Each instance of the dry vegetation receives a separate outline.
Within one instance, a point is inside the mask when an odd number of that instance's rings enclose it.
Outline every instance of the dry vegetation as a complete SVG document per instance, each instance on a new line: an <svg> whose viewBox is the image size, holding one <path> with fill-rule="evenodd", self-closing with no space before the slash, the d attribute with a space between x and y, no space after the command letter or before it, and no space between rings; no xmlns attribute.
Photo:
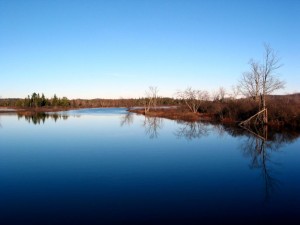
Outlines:
<svg viewBox="0 0 300 225"><path fill-rule="evenodd" d="M179 101L178 107L162 108L153 108L147 112L147 116L156 116L175 120L192 121L204 120L207 121L212 121L224 123L237 123L248 118L257 112L259 107L258 108L257 102L250 98L245 99L230 99L211 101L204 101L201 105L196 113L191 112L191 111L184 103ZM278 126L300 127L300 94L296 94L292 95L279 95L267 96L266 100L268 105L269 119L269 125ZM141 114L145 114L144 109L133 109L129 111Z"/></svg>

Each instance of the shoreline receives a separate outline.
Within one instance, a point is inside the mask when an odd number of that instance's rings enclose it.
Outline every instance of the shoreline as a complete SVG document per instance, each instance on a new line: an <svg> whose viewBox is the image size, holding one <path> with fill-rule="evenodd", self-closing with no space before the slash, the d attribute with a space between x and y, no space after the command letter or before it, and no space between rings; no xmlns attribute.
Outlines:
<svg viewBox="0 0 300 225"><path fill-rule="evenodd" d="M0 113L8 113L25 114L33 114L40 113L53 112L66 111L74 109L72 108L62 108L58 107L52 108L53 107L41 108L22 108L12 107L8 108L4 107L0 107Z"/></svg>
<svg viewBox="0 0 300 225"><path fill-rule="evenodd" d="M212 123L216 123L232 125L238 126L241 121L236 121L229 118L225 118L221 120L216 119L216 115L209 113L198 113L200 112L195 113L191 112L184 108L176 106L167 106L159 107L155 108L151 108L146 114L143 107L133 107L127 108L127 111L133 113L146 116L153 117L158 117L173 120L188 122L192 122L203 121ZM60 112L64 112L72 110L76 110L92 108L121 108L119 107L40 107L32 108L4 107L0 107L0 114L15 114L29 116L33 116L40 113ZM299 126L287 123L282 123L275 121L269 121L268 126L275 127L295 128L299 128Z"/></svg>
<svg viewBox="0 0 300 225"><path fill-rule="evenodd" d="M200 112L194 113L183 109L177 108L165 108L161 109L159 108L155 109L151 109L150 111L145 114L145 113L144 109L139 108L141 109L130 109L128 110L129 112L151 117L158 117L167 119L180 121L187 122L195 122L200 121L207 122L215 124L223 124L237 126L239 127L239 123L243 121L237 121L229 118L225 118L221 120L216 119L216 115L207 113L198 113ZM296 126L292 124L286 123L282 123L275 121L269 121L268 125L269 127L280 128L284 128L299 129L299 126Z"/></svg>
<svg viewBox="0 0 300 225"><path fill-rule="evenodd" d="M5 107L0 107L0 114L11 113L15 113L18 111L16 109Z"/></svg>
<svg viewBox="0 0 300 225"><path fill-rule="evenodd" d="M146 113L144 109L143 108L135 109L130 109L128 110L129 112L151 117L157 117L164 118L172 120L176 120L188 122L195 122L200 121L215 122L213 115L206 113L196 113L190 112L180 108L174 107L165 108L167 107L163 108L160 108L152 109ZM234 124L233 120L231 123Z"/></svg>

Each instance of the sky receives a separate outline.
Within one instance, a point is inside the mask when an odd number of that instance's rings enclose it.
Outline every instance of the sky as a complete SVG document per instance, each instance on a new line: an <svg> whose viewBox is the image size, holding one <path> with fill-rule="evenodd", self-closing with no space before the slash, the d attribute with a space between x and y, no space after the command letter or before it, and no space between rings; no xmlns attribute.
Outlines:
<svg viewBox="0 0 300 225"><path fill-rule="evenodd" d="M286 82L286 88L276 93L289 93L300 92L300 1L296 0L173 0L14 0L0 0L0 97L5 98L23 98L34 92L44 93L47 98L55 94L60 97L92 99L90 98L142 98L150 85L158 88L160 96L174 97L174 92L190 87L211 92L222 86L228 91L236 84L242 73L249 70L249 60L253 58L259 60L263 58L263 43L269 43L281 59L283 66L277 72L278 77Z"/></svg>

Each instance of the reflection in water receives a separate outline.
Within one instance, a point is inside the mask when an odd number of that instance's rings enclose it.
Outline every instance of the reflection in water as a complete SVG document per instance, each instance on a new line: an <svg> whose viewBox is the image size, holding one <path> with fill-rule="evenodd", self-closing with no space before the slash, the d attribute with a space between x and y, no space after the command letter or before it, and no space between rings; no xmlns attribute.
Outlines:
<svg viewBox="0 0 300 225"><path fill-rule="evenodd" d="M207 136L208 134L208 126L203 123L199 122L188 122L178 121L179 127L175 132L175 136L179 137L179 138L183 137L189 140L200 138L203 136Z"/></svg>
<svg viewBox="0 0 300 225"><path fill-rule="evenodd" d="M152 139L154 138L158 138L159 133L157 132L162 128L163 124L163 119L158 117L153 117L145 116L145 117L143 125L144 129L145 127L145 132L147 136Z"/></svg>
<svg viewBox="0 0 300 225"><path fill-rule="evenodd" d="M121 117L121 121L120 123L121 127L125 125L130 126L133 122L133 117L134 119L133 114L134 113L130 113L130 112L126 114L125 114Z"/></svg>
<svg viewBox="0 0 300 225"><path fill-rule="evenodd" d="M150 139L157 138L158 138L159 134L158 132L162 127L162 123L163 119L158 117L154 117L146 116L144 118L143 124L142 126L144 127L146 135L149 136ZM125 125L130 126L133 122L134 114L132 113L126 113L128 114L124 114L121 118L121 122L120 123L121 127Z"/></svg>
<svg viewBox="0 0 300 225"><path fill-rule="evenodd" d="M257 169L261 170L261 176L263 180L264 184L265 194L265 199L267 202L270 198L271 194L275 191L279 184L279 180L275 178L274 167L277 164L271 160L272 151L278 151L279 149L278 147L272 148L274 142L270 141L254 136L248 136L245 142L241 145L241 150L245 153L243 154L251 159L250 164L250 169Z"/></svg>
<svg viewBox="0 0 300 225"><path fill-rule="evenodd" d="M53 127L55 119L64 119L62 115L43 115L40 119L27 117L26 121L41 123L49 119L44 125L36 126L30 125L22 119L2 117L0 134L0 178L1 220L13 224L41 224L41 221L50 220L49 224L56 224L59 220L63 224L91 224L101 220L102 223L129 224L211 224L290 224L293 218L299 218L299 192L300 182L296 179L299 175L299 160L291 157L299 157L299 141L288 148L281 148L299 137L299 133L269 130L267 138L262 139L244 129L213 124L168 121L160 118L124 115L124 110L117 114L113 109L114 116L106 116L109 111L103 110L104 116L94 116L98 111L91 110L93 116L86 116L88 111L84 111L84 115L80 120L72 119L74 114L82 114L82 111L66 114L71 116L66 123L59 120ZM272 200L266 204L261 204L265 197ZM31 218L32 212L39 212L37 217ZM271 160L282 163L284 167L280 167ZM122 127L133 123L130 127L120 128L120 121ZM280 150L288 154L275 154ZM149 141L149 136L158 139ZM282 191L278 191L279 184Z"/></svg>
<svg viewBox="0 0 300 225"><path fill-rule="evenodd" d="M153 117L145 116L144 119L143 124L142 126L144 127L146 135L149 136L150 139L157 138L158 138L159 134L159 131L162 127L162 123L163 119L158 117ZM134 114L132 113L126 113L128 114L124 114L121 118L120 125L121 127L125 125L129 126L133 123L134 119Z"/></svg>
<svg viewBox="0 0 300 225"><path fill-rule="evenodd" d="M179 138L184 138L188 140L198 139L209 134L209 127L212 127L214 132L221 136L227 133L228 134L234 137L242 136L246 137L240 147L244 155L250 159L250 163L249 168L255 170L260 170L262 179L264 184L265 199L268 201L273 193L279 187L280 182L276 177L274 171L279 164L271 160L272 153L277 152L286 144L295 141L300 136L298 131L284 130L268 130L267 126L251 129L252 128L243 129L233 126L234 127L225 126L221 124L214 124L211 126L201 122L191 122L177 121L178 127L174 134ZM163 119L158 117L150 117L144 116L143 126L146 134L150 139L158 138L159 134L159 130L163 128ZM29 123L38 124L44 124L47 119L53 119L55 122L60 119L67 120L69 116L65 114L51 113L38 113L33 115L18 115L19 119L24 117ZM125 125L130 126L134 121L134 113L126 113L121 118L120 125L123 126Z"/></svg>
<svg viewBox="0 0 300 225"><path fill-rule="evenodd" d="M265 200L268 201L273 193L279 188L280 182L276 177L274 169L278 169L279 164L271 160L272 153L277 152L287 143L291 143L299 137L299 132L295 131L295 132L280 130L268 130L267 126L261 127L255 127L255 129L244 129L234 126L225 126L222 124L210 124L210 126L202 122L191 122L177 121L178 125L179 125L177 129L174 133L178 138L184 138L188 140L198 139L209 134L209 129L213 129L212 133L216 133L219 136L223 136L226 134L235 137L241 136L246 137L245 141L241 144L240 148L245 156L250 158L250 164L249 168L255 170L260 170L264 186ZM163 119L158 117L146 117L145 115L143 125L146 135L152 139L159 137L159 131L162 127L162 123ZM121 118L121 126L133 124L133 113L128 113Z"/></svg>
<svg viewBox="0 0 300 225"><path fill-rule="evenodd" d="M218 133L222 135L226 132L228 134L234 137L243 137L244 140L239 149L241 149L244 156L250 158L250 163L249 168L255 170L261 170L261 177L263 181L265 197L265 201L270 200L272 194L278 189L281 182L276 176L275 169L277 173L280 168L280 163L272 161L272 154L281 151L279 150L285 146L283 145L289 144L293 142L298 139L300 135L299 131L290 129L286 130L281 128L279 129L271 129L266 126L256 127L250 127L242 128L234 126L215 125L214 128L217 128Z"/></svg>
<svg viewBox="0 0 300 225"><path fill-rule="evenodd" d="M210 124L213 128L216 133L217 133L219 137L223 137L227 132L223 124Z"/></svg>
<svg viewBox="0 0 300 225"><path fill-rule="evenodd" d="M46 113L35 113L37 114L29 115L23 115L19 114L18 117L18 119L20 119L24 117L26 121L30 122L28 123L34 123L32 124L36 125L43 123L44 124L46 120L51 119L52 119L56 122L59 119L67 120L69 116L65 114L61 114L53 113L50 114Z"/></svg>
<svg viewBox="0 0 300 225"><path fill-rule="evenodd" d="M273 152L277 152L283 147L285 143L290 143L298 138L299 134L293 135L290 133L283 132L279 133L275 132L268 132L268 127L263 125L260 129L252 130L246 130L251 133L248 133L247 138L243 144L242 143L241 149L246 157L248 157L251 159L250 164L250 169L257 169L261 170L261 176L264 182L265 200L268 201L275 190L279 188L280 180L276 179L274 170L276 166L281 165L271 160L271 156Z"/></svg>

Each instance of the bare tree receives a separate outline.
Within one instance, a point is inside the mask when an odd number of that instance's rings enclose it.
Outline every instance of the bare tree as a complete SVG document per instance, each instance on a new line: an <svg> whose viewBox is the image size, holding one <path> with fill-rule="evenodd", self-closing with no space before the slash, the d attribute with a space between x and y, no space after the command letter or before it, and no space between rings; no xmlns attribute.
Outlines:
<svg viewBox="0 0 300 225"><path fill-rule="evenodd" d="M247 72L243 73L241 80L239 80L239 82L238 89L241 94L247 97L250 97L257 101L259 100L260 88L261 88L260 77L256 72L250 71L252 72ZM249 62L250 66L252 67L252 62ZM255 65L254 65L255 67L257 66Z"/></svg>
<svg viewBox="0 0 300 225"><path fill-rule="evenodd" d="M215 101L219 101L223 102L225 100L226 90L225 88L221 86L217 91L213 92L213 100Z"/></svg>
<svg viewBox="0 0 300 225"><path fill-rule="evenodd" d="M150 108L152 107L156 108L157 104L158 93L158 89L159 88L155 87L150 86L148 90L145 93L146 96L144 100L144 103L145 115L148 111L149 113Z"/></svg>
<svg viewBox="0 0 300 225"><path fill-rule="evenodd" d="M199 90L192 89L191 87L188 87L186 90L177 92L177 97L183 100L184 100L185 103L192 113L197 113L203 101L207 101L209 99L209 95L208 92Z"/></svg>
<svg viewBox="0 0 300 225"><path fill-rule="evenodd" d="M218 91L220 100L220 101L224 101L225 100L226 90L225 88L221 86L221 88L220 86Z"/></svg>
<svg viewBox="0 0 300 225"><path fill-rule="evenodd" d="M271 47L267 44L264 45L265 49L265 53L264 60L260 67L259 73L261 74L262 80L261 78L262 86L262 102L263 108L266 108L266 104L265 99L266 95L270 94L277 90L284 88L285 84L286 83L280 80L276 77L276 70L283 66L280 63L280 59Z"/></svg>
<svg viewBox="0 0 300 225"><path fill-rule="evenodd" d="M242 94L248 97L252 97L258 101L260 95L267 96L265 95L270 94L279 89L284 88L285 83L276 77L276 72L282 65L280 63L280 59L277 55L275 51L267 44L265 44L264 47L265 52L264 57L262 62L256 61L252 59L249 62L250 68L250 72L243 73L241 80L239 82L239 88Z"/></svg>
<svg viewBox="0 0 300 225"><path fill-rule="evenodd" d="M280 59L275 51L268 44L264 44L264 57L262 62L251 59L249 63L250 67L250 72L244 73L239 83L239 89L241 93L248 97L253 97L258 103L259 101L259 106L265 114L263 117L263 122L266 123L268 122L267 118L266 101L266 96L269 95L275 91L284 88L285 83L277 78L277 71L282 65L280 63Z"/></svg>
<svg viewBox="0 0 300 225"><path fill-rule="evenodd" d="M239 95L240 94L239 87L238 85L232 85L231 87L231 91L229 95L231 99L236 99Z"/></svg>

